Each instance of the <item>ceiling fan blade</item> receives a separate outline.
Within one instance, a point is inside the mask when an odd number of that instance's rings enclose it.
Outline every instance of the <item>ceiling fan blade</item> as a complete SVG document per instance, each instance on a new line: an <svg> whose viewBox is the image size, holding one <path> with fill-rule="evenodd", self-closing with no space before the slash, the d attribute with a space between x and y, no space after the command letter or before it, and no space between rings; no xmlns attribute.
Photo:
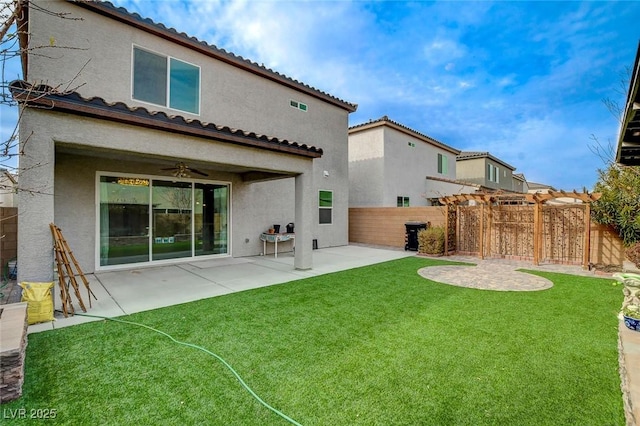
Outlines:
<svg viewBox="0 0 640 426"><path fill-rule="evenodd" d="M190 168L189 171L193 172L194 173L198 174L202 176L208 176L208 174L195 169Z"/></svg>
<svg viewBox="0 0 640 426"><path fill-rule="evenodd" d="M172 167L168 168L161 168L160 170L166 171L171 170L178 170L178 168L176 167Z"/></svg>

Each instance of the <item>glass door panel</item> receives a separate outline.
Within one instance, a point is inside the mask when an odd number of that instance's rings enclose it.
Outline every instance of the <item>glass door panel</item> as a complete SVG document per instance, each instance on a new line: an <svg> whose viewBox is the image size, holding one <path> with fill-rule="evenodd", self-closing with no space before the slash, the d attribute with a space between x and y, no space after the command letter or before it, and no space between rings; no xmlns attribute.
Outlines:
<svg viewBox="0 0 640 426"><path fill-rule="evenodd" d="M101 176L100 181L100 266L145 262L149 261L149 180L143 178Z"/></svg>
<svg viewBox="0 0 640 426"><path fill-rule="evenodd" d="M153 225L152 242L152 260L172 259L192 256L192 184L188 182L182 182L160 181L154 180L152 190Z"/></svg>
<svg viewBox="0 0 640 426"><path fill-rule="evenodd" d="M228 201L229 189L227 185L206 184L202 183L195 183L195 212L194 216L195 242L195 254L196 256L228 253Z"/></svg>

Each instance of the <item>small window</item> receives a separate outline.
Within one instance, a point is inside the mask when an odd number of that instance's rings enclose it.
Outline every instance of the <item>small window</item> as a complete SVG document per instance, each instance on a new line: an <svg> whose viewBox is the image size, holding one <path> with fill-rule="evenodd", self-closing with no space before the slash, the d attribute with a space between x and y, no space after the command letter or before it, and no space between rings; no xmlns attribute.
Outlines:
<svg viewBox="0 0 640 426"><path fill-rule="evenodd" d="M134 46L133 51L133 64L132 97L137 100L196 114L199 114L200 94L200 68L177 59L149 52Z"/></svg>
<svg viewBox="0 0 640 426"><path fill-rule="evenodd" d="M500 178L499 177L499 168L491 164L487 164L487 180L493 182L499 183Z"/></svg>
<svg viewBox="0 0 640 426"><path fill-rule="evenodd" d="M332 224L333 193L333 191L319 190L319 224Z"/></svg>
<svg viewBox="0 0 640 426"><path fill-rule="evenodd" d="M305 112L308 110L308 106L305 104L294 100L290 100L290 106L294 108L298 109L304 112Z"/></svg>
<svg viewBox="0 0 640 426"><path fill-rule="evenodd" d="M402 196L398 196L397 199L397 207L410 207L410 204L409 197Z"/></svg>
<svg viewBox="0 0 640 426"><path fill-rule="evenodd" d="M442 154L438 153L437 156L438 164L438 168L437 170L439 174L448 174L448 157Z"/></svg>

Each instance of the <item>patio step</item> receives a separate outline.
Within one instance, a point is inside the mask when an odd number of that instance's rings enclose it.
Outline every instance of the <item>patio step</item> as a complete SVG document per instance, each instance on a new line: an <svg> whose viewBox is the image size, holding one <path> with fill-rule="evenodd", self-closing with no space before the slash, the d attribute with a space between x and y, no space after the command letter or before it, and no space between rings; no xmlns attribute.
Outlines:
<svg viewBox="0 0 640 426"><path fill-rule="evenodd" d="M12 304L0 305L0 404L17 399L22 395L22 387L24 380L24 368L25 352L27 344L27 302L21 302Z"/></svg>

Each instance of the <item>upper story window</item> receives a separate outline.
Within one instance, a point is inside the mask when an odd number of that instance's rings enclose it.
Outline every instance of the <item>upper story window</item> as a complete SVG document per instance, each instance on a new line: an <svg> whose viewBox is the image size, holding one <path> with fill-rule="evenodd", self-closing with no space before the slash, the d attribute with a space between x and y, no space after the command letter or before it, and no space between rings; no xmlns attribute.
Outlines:
<svg viewBox="0 0 640 426"><path fill-rule="evenodd" d="M448 157L442 154L438 153L437 156L437 162L438 160L437 168L437 172L440 174L448 174Z"/></svg>
<svg viewBox="0 0 640 426"><path fill-rule="evenodd" d="M305 112L308 110L308 105L294 100L290 100L290 106L294 108L298 109Z"/></svg>
<svg viewBox="0 0 640 426"><path fill-rule="evenodd" d="M487 164L487 180L493 182L499 183L499 169L498 167L491 164Z"/></svg>
<svg viewBox="0 0 640 426"><path fill-rule="evenodd" d="M137 100L196 114L199 114L200 98L200 68L196 66L174 58L155 53L133 46L133 72L132 97Z"/></svg>

